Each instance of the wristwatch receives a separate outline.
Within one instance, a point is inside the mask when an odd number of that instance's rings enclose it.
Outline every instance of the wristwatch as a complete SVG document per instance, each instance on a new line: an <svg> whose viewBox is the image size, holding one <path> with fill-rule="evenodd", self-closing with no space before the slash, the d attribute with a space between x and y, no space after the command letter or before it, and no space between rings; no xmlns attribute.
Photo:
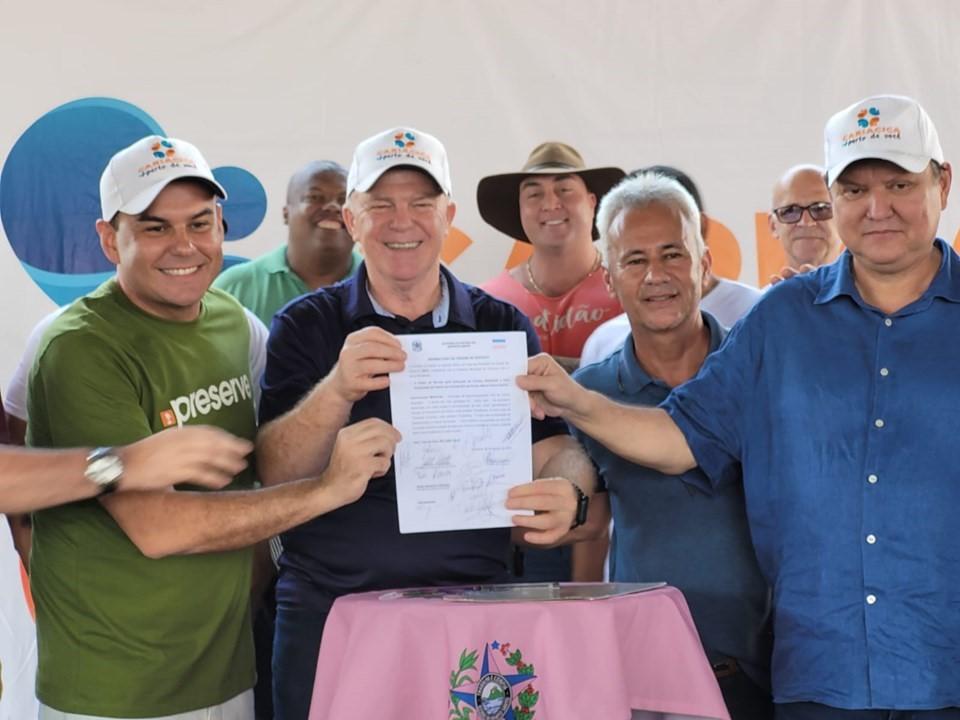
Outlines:
<svg viewBox="0 0 960 720"><path fill-rule="evenodd" d="M577 496L577 506L574 519L570 529L573 530L583 525L587 520L589 502L589 498L581 489L577 484L571 481L573 487Z"/></svg>
<svg viewBox="0 0 960 720"><path fill-rule="evenodd" d="M98 447L87 456L87 465L84 473L85 477L99 487L101 495L115 490L122 476L124 469L122 461L115 453L115 449L111 447Z"/></svg>

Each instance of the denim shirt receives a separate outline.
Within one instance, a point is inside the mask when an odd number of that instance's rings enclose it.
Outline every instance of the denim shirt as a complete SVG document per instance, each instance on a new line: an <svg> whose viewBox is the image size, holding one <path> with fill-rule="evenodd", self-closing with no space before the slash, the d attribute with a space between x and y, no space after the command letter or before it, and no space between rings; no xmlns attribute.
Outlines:
<svg viewBox="0 0 960 720"><path fill-rule="evenodd" d="M890 316L867 304L855 287L851 256L847 251L833 264L776 285L730 333L722 348L708 358L697 377L676 389L663 405L680 428L712 487L743 480L751 533L762 570L774 592L773 690L776 702L814 701L842 708L926 709L960 705L960 555L955 516L960 503L960 470L956 449L956 420L960 406L960 258L941 240L935 241L942 258L938 273L920 298Z"/></svg>

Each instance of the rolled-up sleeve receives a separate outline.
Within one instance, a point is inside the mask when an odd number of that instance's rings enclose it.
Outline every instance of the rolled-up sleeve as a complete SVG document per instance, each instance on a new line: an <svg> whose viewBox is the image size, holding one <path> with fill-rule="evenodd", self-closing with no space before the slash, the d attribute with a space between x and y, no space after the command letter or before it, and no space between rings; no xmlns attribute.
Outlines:
<svg viewBox="0 0 960 720"><path fill-rule="evenodd" d="M747 315L729 334L720 349L709 356L695 377L674 389L661 405L668 413L684 435L694 457L712 487L740 480L745 431L751 424L750 413L763 412L753 400L758 381L758 359L762 349L755 341L761 316L755 311ZM683 480L699 486L704 477L697 473L685 473Z"/></svg>

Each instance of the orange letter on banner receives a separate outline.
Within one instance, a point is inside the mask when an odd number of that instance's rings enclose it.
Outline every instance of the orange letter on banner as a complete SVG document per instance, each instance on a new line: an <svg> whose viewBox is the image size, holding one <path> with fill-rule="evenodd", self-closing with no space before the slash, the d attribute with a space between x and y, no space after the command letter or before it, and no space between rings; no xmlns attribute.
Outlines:
<svg viewBox="0 0 960 720"><path fill-rule="evenodd" d="M533 253L533 249L531 244L526 242L515 241L511 253L506 262L505 269L511 269L519 265L529 259Z"/></svg>
<svg viewBox="0 0 960 720"><path fill-rule="evenodd" d="M713 273L718 276L733 280L738 280L741 273L742 259L738 241L731 231L722 223L710 216L705 241L711 252Z"/></svg>
<svg viewBox="0 0 960 720"><path fill-rule="evenodd" d="M472 244L472 240L465 233L454 227L452 227L443 242L441 252L441 259L445 264L450 265Z"/></svg>

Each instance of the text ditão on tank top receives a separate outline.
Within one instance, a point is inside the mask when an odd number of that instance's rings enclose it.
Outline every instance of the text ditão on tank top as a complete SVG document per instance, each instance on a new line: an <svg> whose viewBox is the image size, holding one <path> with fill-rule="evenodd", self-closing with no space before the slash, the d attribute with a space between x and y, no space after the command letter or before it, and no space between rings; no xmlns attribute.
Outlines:
<svg viewBox="0 0 960 720"><path fill-rule="evenodd" d="M544 308L531 319L536 329L553 334L583 323L598 324L603 318L607 310L583 304L575 308L570 306L563 314L552 313L549 309Z"/></svg>
<svg viewBox="0 0 960 720"><path fill-rule="evenodd" d="M187 394L176 397L170 401L170 408L161 410L160 416L163 427L182 426L190 421L241 401L252 401L252 386L248 375L245 374L199 388Z"/></svg>

